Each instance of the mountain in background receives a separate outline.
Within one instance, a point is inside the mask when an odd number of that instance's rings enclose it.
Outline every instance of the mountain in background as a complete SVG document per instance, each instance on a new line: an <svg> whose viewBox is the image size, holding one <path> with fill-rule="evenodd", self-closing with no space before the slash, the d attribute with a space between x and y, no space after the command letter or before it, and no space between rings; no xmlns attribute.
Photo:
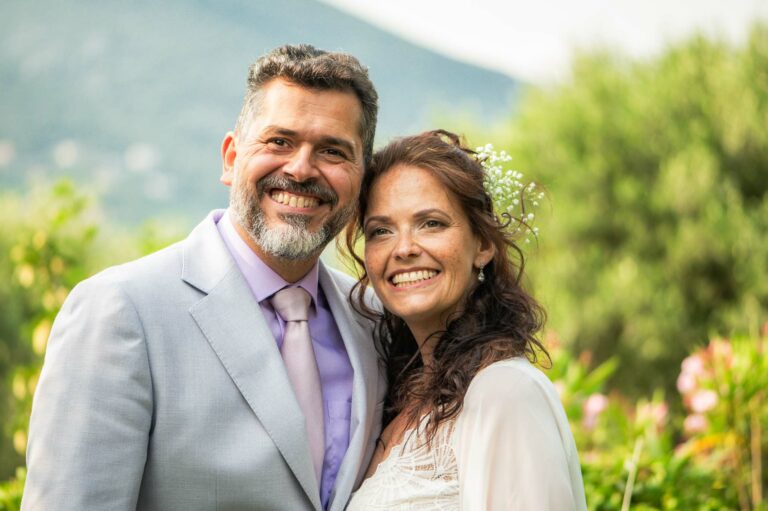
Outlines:
<svg viewBox="0 0 768 511"><path fill-rule="evenodd" d="M262 53L280 44L306 42L325 49L351 52L367 66L381 97L377 145L393 136L425 130L438 111L466 115L482 122L494 122L508 112L518 93L519 83L501 74L455 61L407 42L332 7L312 0L285 0L277 2L190 0L147 1L110 0L34 1L10 0L0 5L0 186L19 190L38 180L50 181L66 175L99 194L111 218L124 222L137 222L151 216L175 216L192 225L210 209L226 205L228 191L217 182L220 171L219 146L224 133L232 128L240 108L248 66Z"/></svg>

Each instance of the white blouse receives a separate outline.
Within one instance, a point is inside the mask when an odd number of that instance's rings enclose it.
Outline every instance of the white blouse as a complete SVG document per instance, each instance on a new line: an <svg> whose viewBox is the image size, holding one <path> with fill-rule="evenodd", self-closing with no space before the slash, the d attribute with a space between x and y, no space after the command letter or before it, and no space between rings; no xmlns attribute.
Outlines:
<svg viewBox="0 0 768 511"><path fill-rule="evenodd" d="M586 511L583 483L575 444L568 421L555 388L546 376L522 357L494 363L480 371L472 381L465 396L462 410L455 422L442 424L429 447L423 442L423 427L415 434L406 433L402 444L393 447L387 457L353 495L346 511L373 510L443 510Z"/></svg>

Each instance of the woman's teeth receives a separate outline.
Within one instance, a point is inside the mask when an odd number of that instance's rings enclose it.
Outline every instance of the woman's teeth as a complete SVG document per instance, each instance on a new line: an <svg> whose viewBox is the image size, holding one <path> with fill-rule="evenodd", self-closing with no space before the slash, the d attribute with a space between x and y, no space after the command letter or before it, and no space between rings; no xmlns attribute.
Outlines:
<svg viewBox="0 0 768 511"><path fill-rule="evenodd" d="M319 205L319 201L317 198L297 195L295 195L282 191L276 191L271 194L271 198L280 204L287 205L291 207L306 208L312 208Z"/></svg>
<svg viewBox="0 0 768 511"><path fill-rule="evenodd" d="M423 270L419 271L396 274L392 279L393 284L397 287L405 286L429 279L437 275L438 272L433 270Z"/></svg>

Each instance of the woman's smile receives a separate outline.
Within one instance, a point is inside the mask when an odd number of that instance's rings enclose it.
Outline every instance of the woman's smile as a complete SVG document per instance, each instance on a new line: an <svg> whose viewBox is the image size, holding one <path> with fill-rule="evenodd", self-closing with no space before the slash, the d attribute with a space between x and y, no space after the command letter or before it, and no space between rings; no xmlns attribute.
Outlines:
<svg viewBox="0 0 768 511"><path fill-rule="evenodd" d="M439 272L435 270L427 269L421 269L419 270L405 270L396 272L389 280L393 286L399 289L408 289L419 286L425 286L434 283L434 279L438 276Z"/></svg>

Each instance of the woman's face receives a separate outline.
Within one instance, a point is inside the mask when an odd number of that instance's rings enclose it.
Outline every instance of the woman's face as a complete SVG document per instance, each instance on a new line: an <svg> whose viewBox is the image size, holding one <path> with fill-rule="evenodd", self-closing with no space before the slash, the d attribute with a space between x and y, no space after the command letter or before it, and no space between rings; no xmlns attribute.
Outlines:
<svg viewBox="0 0 768 511"><path fill-rule="evenodd" d="M364 219L366 269L375 291L387 309L404 320L418 338L418 333L444 330L448 316L459 308L471 288L477 283L477 268L488 263L492 257L493 250L488 243L482 243L472 231L468 220L454 196L429 172L414 166L397 166L378 178L372 186L367 214Z"/></svg>

